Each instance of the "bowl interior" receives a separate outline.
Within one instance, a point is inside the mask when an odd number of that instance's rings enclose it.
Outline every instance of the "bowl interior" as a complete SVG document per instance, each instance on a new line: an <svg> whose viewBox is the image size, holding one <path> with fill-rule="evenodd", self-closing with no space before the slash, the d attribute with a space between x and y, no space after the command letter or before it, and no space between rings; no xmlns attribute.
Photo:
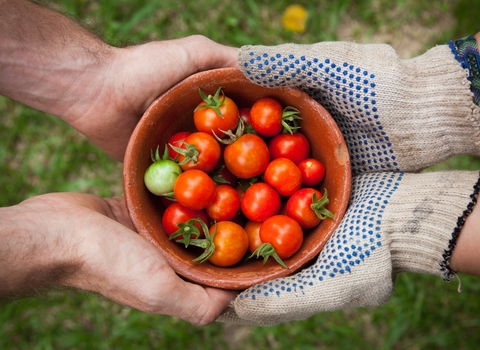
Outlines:
<svg viewBox="0 0 480 350"><path fill-rule="evenodd" d="M175 271L186 279L201 284L220 288L240 290L269 279L286 276L301 268L318 254L339 224L345 212L349 199L351 183L351 172L348 151L342 135L328 112L319 104L299 89L286 87L273 89L261 87L252 83L237 69L224 68L195 74L182 81L152 103L138 124L130 140L126 153L124 165L124 188L126 201L130 216L138 233L143 236L158 248ZM198 256L198 251L186 249L180 244L170 241L162 229L161 220L164 209L159 198L151 194L146 188L143 181L144 172L151 163L150 152L160 145L161 149L167 142L170 136L179 131L194 131L193 111L201 99L197 88L201 88L206 94L214 94L219 86L223 86L225 94L234 100L239 108L249 107L261 97L272 97L277 99L285 106L290 105L299 109L302 117L301 130L311 143L311 155L324 163L326 170L325 180L318 186L321 193L327 188L329 200L328 209L335 214L335 220L327 219L316 228L306 231L302 248L294 256L284 261L290 269L284 269L271 258L264 266L262 259L252 260L245 264L240 263L233 267L222 268L207 262L200 264L191 261Z"/></svg>

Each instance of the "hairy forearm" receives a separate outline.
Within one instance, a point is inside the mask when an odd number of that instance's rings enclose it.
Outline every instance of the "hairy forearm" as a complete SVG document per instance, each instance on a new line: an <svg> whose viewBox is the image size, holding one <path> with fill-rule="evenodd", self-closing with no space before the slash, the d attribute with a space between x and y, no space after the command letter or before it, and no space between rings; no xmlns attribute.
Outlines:
<svg viewBox="0 0 480 350"><path fill-rule="evenodd" d="M101 73L108 65L114 49L70 19L61 14L23 0L0 0L0 89L0 93L34 108L59 116L68 122L78 117L75 110L82 99L91 103L98 91L92 91L91 86L102 86ZM91 84L97 80L97 84Z"/></svg>
<svg viewBox="0 0 480 350"><path fill-rule="evenodd" d="M31 295L61 285L63 281L72 276L80 265L73 257L75 252L75 245L67 246L64 241L64 237L56 234L53 230L46 229L58 225L53 220L46 220L44 215L27 203L10 207L0 208L0 299L18 298L20 296Z"/></svg>

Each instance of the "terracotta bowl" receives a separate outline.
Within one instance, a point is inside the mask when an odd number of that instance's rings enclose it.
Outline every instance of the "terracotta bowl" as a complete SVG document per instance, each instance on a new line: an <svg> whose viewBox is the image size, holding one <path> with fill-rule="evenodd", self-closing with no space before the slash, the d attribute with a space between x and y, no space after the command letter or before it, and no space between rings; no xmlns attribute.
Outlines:
<svg viewBox="0 0 480 350"><path fill-rule="evenodd" d="M192 75L175 86L154 101L139 122L130 140L126 153L124 164L124 187L126 202L130 215L137 232L157 247L174 270L185 279L204 285L226 289L240 290L264 281L288 275L302 268L318 254L339 224L346 210L349 198L351 185L351 171L348 152L344 139L336 124L330 115L321 105L297 88L264 88L252 83L237 69L218 69ZM306 231L303 245L295 255L285 260L288 270L282 267L271 258L264 266L263 259L253 260L226 268L218 267L208 262L195 263L191 260L198 256L198 251L193 252L180 244L170 241L162 229L161 220L164 209L159 198L149 193L144 184L143 177L147 167L151 164L150 151L156 149L157 145L165 145L171 135L179 131L194 131L193 111L201 99L198 92L199 87L207 94L214 94L218 86L224 86L224 92L236 102L239 108L250 107L258 98L270 96L278 99L284 106L291 105L299 109L302 117L302 131L311 143L311 155L324 163L326 170L326 177L319 186L321 193L326 187L330 201L328 209L335 214L336 220L327 219L314 229Z"/></svg>

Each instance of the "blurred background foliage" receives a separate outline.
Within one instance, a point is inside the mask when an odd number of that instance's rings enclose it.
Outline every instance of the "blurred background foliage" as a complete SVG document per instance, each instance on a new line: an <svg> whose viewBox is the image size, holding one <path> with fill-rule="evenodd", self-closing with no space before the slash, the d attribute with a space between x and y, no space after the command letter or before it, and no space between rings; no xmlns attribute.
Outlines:
<svg viewBox="0 0 480 350"><path fill-rule="evenodd" d="M151 315L123 307L90 293L70 291L53 292L40 296L2 304L0 311L0 349L255 349L422 349L474 349L480 344L480 279L462 275L463 292L459 295L456 281L448 284L432 276L404 274L398 276L395 293L387 305L377 308L365 308L320 314L303 321L291 322L273 327L254 327L214 324L204 327L196 327L176 318L159 315ZM431 2L408 0L340 0L296 1L308 11L303 32L291 32L282 26L282 14L292 1L182 0L51 0L44 3L66 14L111 44L120 46L200 34L227 45L263 44L272 45L288 42L307 43L329 40L353 40L361 43L378 42L391 44L402 58L409 58L422 53L428 48L478 31L480 0L446 0ZM6 98L0 97L0 202L2 206L12 205L37 194L55 191L81 191L106 196L122 194L122 166L104 155L82 136L54 117L31 109ZM430 169L480 169L480 159L469 156L457 156Z"/></svg>

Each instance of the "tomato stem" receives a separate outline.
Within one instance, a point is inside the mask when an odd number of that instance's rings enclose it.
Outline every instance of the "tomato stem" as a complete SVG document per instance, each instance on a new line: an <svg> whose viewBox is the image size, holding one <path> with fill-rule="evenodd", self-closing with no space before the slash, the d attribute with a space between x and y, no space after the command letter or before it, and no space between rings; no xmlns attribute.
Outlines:
<svg viewBox="0 0 480 350"><path fill-rule="evenodd" d="M215 223L215 228L214 233L210 234L208 227L203 221L197 218L193 218L193 219L188 220L194 222L199 222L201 226L204 233L205 237L204 239L200 239L196 238L190 240L189 245L199 247L204 249L204 251L201 255L191 261L195 262L199 261L198 262L202 263L210 259L213 254L215 253L216 247L214 243L214 237L216 233L217 229L217 223ZM185 243L185 240L178 240L177 242L181 243Z"/></svg>
<svg viewBox="0 0 480 350"><path fill-rule="evenodd" d="M278 255L275 250L275 249L272 244L268 243L263 243L248 257L249 259L255 256L257 257L255 258L263 257L263 264L265 264L269 258L270 256L274 258L281 266L287 269L289 268L287 266Z"/></svg>
<svg viewBox="0 0 480 350"><path fill-rule="evenodd" d="M281 121L283 128L282 132L284 133L288 133L292 134L296 132L300 129L299 120L303 120L302 119L300 115L300 111L296 108L291 106L286 106L288 107L285 107L282 113L282 121Z"/></svg>
<svg viewBox="0 0 480 350"><path fill-rule="evenodd" d="M321 220L325 220L327 217L333 219L334 221L335 217L334 214L324 207L329 203L329 202L327 190L325 188L324 194L319 201L316 194L314 191L312 199L312 203L310 207Z"/></svg>
<svg viewBox="0 0 480 350"><path fill-rule="evenodd" d="M227 145L234 143L237 140L244 134L245 122L240 118L239 117L239 121L235 134L230 130L224 130L220 129L218 130L225 134L229 138L223 139L217 136L215 132L212 129L213 136L221 143Z"/></svg>
<svg viewBox="0 0 480 350"><path fill-rule="evenodd" d="M195 235L195 238L197 238L201 235L199 230L195 225L195 223L200 220L198 218L194 218L187 221L186 222L177 224L178 230L176 231L171 235L170 235L169 239L172 240L178 237L183 236L183 239L177 241L185 244L185 247L188 247L190 245L192 236Z"/></svg>
<svg viewBox="0 0 480 350"><path fill-rule="evenodd" d="M198 161L198 157L200 153L199 149L193 144L189 144L184 142L182 143L186 146L185 148L181 148L174 146L171 144L169 144L172 149L183 156L184 156L184 158L181 162L177 163L181 166L189 162L190 161L194 163L195 165Z"/></svg>
<svg viewBox="0 0 480 350"><path fill-rule="evenodd" d="M214 110L222 119L224 118L219 108L224 102L225 100L225 95L223 91L223 87L222 86L217 89L217 90L214 96L208 95L207 97L204 92L199 88L199 93L202 99L202 100L206 103L201 105L197 106L194 112L198 110L199 109L206 108L210 108ZM221 99L220 97L220 93L222 94Z"/></svg>
<svg viewBox="0 0 480 350"><path fill-rule="evenodd" d="M153 150L151 150L151 158L153 163L157 162L158 161L165 160L169 159L169 154L167 144L165 144L164 153L162 158L160 158L159 153L159 146L158 144L155 152L155 156L153 153Z"/></svg>

